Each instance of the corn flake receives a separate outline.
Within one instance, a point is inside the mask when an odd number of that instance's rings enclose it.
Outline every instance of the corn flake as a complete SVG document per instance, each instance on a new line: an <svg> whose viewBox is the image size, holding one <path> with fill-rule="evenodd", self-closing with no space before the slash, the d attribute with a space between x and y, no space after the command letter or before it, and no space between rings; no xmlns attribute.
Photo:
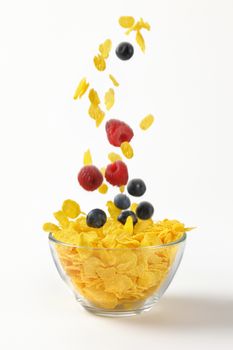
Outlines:
<svg viewBox="0 0 233 350"><path fill-rule="evenodd" d="M88 149L84 154L83 160L83 164L86 165L92 165L92 158L90 150Z"/></svg>
<svg viewBox="0 0 233 350"><path fill-rule="evenodd" d="M63 202L62 209L63 213L68 217L73 219L79 216L81 210L79 204L74 201L75 200L68 199Z"/></svg>
<svg viewBox="0 0 233 350"><path fill-rule="evenodd" d="M146 130L153 124L154 120L154 116L151 114L148 115L142 119L140 123L140 127L142 130Z"/></svg>
<svg viewBox="0 0 233 350"><path fill-rule="evenodd" d="M112 81L114 86L118 87L119 85L118 81L117 81L113 75L109 74L109 77L111 81Z"/></svg>
<svg viewBox="0 0 233 350"><path fill-rule="evenodd" d="M110 53L112 47L112 43L110 39L106 39L108 40L105 40L105 42L99 45L99 51L103 58L105 58L105 59L109 57L109 53Z"/></svg>
<svg viewBox="0 0 233 350"><path fill-rule="evenodd" d="M104 71L106 69L106 65L104 57L100 54L98 54L98 55L94 57L93 62L94 60L94 64L97 70L102 71Z"/></svg>
<svg viewBox="0 0 233 350"><path fill-rule="evenodd" d="M136 33L136 41L140 47L143 53L144 51L145 53L145 42L143 37L140 31L138 30Z"/></svg>
<svg viewBox="0 0 233 350"><path fill-rule="evenodd" d="M83 78L80 82L74 94L74 97L72 98L76 99L80 98L84 95L87 90L89 86L89 83L87 83L86 78Z"/></svg>
<svg viewBox="0 0 233 350"><path fill-rule="evenodd" d="M53 214L57 221L58 221L62 228L64 228L68 227L69 223L69 221L65 214L64 215L63 211L56 211L58 212L54 212L54 214Z"/></svg>
<svg viewBox="0 0 233 350"><path fill-rule="evenodd" d="M120 145L122 152L126 158L130 159L132 158L134 154L133 149L130 144L126 141L122 143L121 142L121 147Z"/></svg>
<svg viewBox="0 0 233 350"><path fill-rule="evenodd" d="M135 19L131 16L121 16L119 19L119 23L121 27L126 28L130 28L134 25L135 21Z"/></svg>
<svg viewBox="0 0 233 350"><path fill-rule="evenodd" d="M99 193L104 194L106 194L108 190L108 188L107 184L103 183L98 189Z"/></svg>
<svg viewBox="0 0 233 350"><path fill-rule="evenodd" d="M111 88L106 92L105 97L105 105L107 110L110 110L114 104L115 98L114 90Z"/></svg>
<svg viewBox="0 0 233 350"><path fill-rule="evenodd" d="M97 92L93 89L92 88L89 92L89 99L91 103L91 104L95 105L99 105L100 104L100 100Z"/></svg>
<svg viewBox="0 0 233 350"><path fill-rule="evenodd" d="M46 223L43 225L43 230L46 231L44 232L55 233L61 229L56 225L52 223Z"/></svg>

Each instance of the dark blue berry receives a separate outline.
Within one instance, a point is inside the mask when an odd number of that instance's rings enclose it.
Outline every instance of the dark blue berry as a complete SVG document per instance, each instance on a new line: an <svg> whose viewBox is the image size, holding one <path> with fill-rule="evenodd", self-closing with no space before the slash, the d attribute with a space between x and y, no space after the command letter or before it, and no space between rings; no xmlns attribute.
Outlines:
<svg viewBox="0 0 233 350"><path fill-rule="evenodd" d="M100 209L92 209L88 214L86 218L86 222L89 227L99 228L103 226L106 223L107 217L104 211Z"/></svg>
<svg viewBox="0 0 233 350"><path fill-rule="evenodd" d="M123 194L119 193L121 194L117 194L114 199L114 203L117 208L121 209L125 209L129 208L131 203L130 202L129 196L128 198L125 194Z"/></svg>
<svg viewBox="0 0 233 350"><path fill-rule="evenodd" d="M154 208L153 207L149 202L144 201L140 203L139 204L136 210L136 214L138 218L142 220L146 220L151 218L154 212Z"/></svg>
<svg viewBox="0 0 233 350"><path fill-rule="evenodd" d="M132 57L134 53L134 49L132 45L128 42L122 42L117 46L116 51L115 51L118 58L122 60L128 60Z"/></svg>
<svg viewBox="0 0 233 350"><path fill-rule="evenodd" d="M128 193L132 195L132 196L139 197L143 195L146 191L146 186L143 180L136 178L137 179L133 179L128 182L127 189Z"/></svg>
<svg viewBox="0 0 233 350"><path fill-rule="evenodd" d="M136 216L134 212L129 210L125 210L127 211L123 211L118 217L118 221L119 221L123 224L125 224L128 217L129 216L131 216L133 220L133 224L134 226L137 222L138 221Z"/></svg>

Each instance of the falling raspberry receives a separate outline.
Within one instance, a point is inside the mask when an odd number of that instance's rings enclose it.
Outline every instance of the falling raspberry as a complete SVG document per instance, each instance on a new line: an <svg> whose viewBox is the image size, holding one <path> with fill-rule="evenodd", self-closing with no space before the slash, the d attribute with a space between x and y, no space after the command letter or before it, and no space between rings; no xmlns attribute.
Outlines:
<svg viewBox="0 0 233 350"><path fill-rule="evenodd" d="M95 190L102 184L103 180L103 176L97 167L96 167L92 165L89 165L82 167L78 174L78 180L81 187L88 191L93 191Z"/></svg>
<svg viewBox="0 0 233 350"><path fill-rule="evenodd" d="M119 160L120 161L117 161L108 165L105 172L105 177L108 182L114 186L119 186L126 185L128 181L128 171L127 167L125 163Z"/></svg>
<svg viewBox="0 0 233 350"><path fill-rule="evenodd" d="M110 119L106 124L106 128L107 136L109 141L113 146L120 147L122 142L126 142L124 141L131 142L130 141L134 135L133 131L130 127L130 126L123 122L119 120L115 119Z"/></svg>

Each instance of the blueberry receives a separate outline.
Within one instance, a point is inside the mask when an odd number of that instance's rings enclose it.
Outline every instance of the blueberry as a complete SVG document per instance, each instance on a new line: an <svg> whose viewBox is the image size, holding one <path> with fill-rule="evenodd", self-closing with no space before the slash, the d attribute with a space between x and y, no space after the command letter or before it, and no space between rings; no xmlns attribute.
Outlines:
<svg viewBox="0 0 233 350"><path fill-rule="evenodd" d="M142 220L146 220L152 217L153 213L154 213L154 209L152 205L148 202L144 201L140 203L139 204L136 210L136 214L138 218Z"/></svg>
<svg viewBox="0 0 233 350"><path fill-rule="evenodd" d="M127 186L127 192L133 196L138 197L142 196L145 192L146 190L146 186L143 180L137 178L135 179L130 180Z"/></svg>
<svg viewBox="0 0 233 350"><path fill-rule="evenodd" d="M117 46L116 51L115 51L118 58L122 60L128 60L132 57L134 53L134 49L132 45L133 44L131 44L127 42L122 42Z"/></svg>
<svg viewBox="0 0 233 350"><path fill-rule="evenodd" d="M92 209L88 214L86 218L86 222L89 227L99 228L103 226L106 223L107 217L104 211L100 209Z"/></svg>
<svg viewBox="0 0 233 350"><path fill-rule="evenodd" d="M129 210L125 210L127 211L123 211L118 217L118 221L119 221L123 224L125 224L128 216L131 216L133 220L133 224L134 226L137 222L138 221L136 216L134 212Z"/></svg>
<svg viewBox="0 0 233 350"><path fill-rule="evenodd" d="M125 194L123 194L119 193L121 194L117 194L114 199L114 203L117 208L121 209L125 209L129 208L131 203L130 202L129 196L128 198Z"/></svg>

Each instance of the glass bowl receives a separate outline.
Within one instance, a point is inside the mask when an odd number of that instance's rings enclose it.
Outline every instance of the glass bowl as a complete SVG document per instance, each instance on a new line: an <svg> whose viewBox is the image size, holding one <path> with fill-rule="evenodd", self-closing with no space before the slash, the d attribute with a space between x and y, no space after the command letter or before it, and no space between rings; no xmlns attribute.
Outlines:
<svg viewBox="0 0 233 350"><path fill-rule="evenodd" d="M119 316L129 316L150 310L155 303L159 300L166 290L171 282L177 270L182 258L185 246L186 238L186 233L178 240L167 244L155 246L132 248L100 248L80 247L62 242L57 240L50 234L49 241L52 256L59 274L72 291L77 301L87 310L97 315L114 317Z"/></svg>

